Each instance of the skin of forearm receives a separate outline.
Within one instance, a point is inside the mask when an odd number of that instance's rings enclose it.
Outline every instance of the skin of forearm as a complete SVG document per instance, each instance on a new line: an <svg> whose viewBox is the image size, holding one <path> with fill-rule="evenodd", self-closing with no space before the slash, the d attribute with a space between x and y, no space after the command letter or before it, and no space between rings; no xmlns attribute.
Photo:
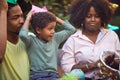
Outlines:
<svg viewBox="0 0 120 80"><path fill-rule="evenodd" d="M2 59L3 60L6 48L7 34L7 11L6 10L2 10L1 12L0 10L0 31L1 29L0 34L0 63L2 63Z"/></svg>
<svg viewBox="0 0 120 80"><path fill-rule="evenodd" d="M29 29L29 26L30 22L29 24L30 20L26 19L22 27L22 29Z"/></svg>
<svg viewBox="0 0 120 80"><path fill-rule="evenodd" d="M31 17L33 13L32 9L27 15L27 17L22 27L22 29L29 29L29 28Z"/></svg>

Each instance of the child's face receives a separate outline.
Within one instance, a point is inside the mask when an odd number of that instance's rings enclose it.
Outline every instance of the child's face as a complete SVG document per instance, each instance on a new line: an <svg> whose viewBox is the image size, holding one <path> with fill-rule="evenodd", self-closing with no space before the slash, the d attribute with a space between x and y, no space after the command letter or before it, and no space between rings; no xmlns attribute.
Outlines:
<svg viewBox="0 0 120 80"><path fill-rule="evenodd" d="M38 35L39 39L46 41L50 41L52 38L55 32L55 30L56 22L52 22L48 24L45 28L37 30Z"/></svg>

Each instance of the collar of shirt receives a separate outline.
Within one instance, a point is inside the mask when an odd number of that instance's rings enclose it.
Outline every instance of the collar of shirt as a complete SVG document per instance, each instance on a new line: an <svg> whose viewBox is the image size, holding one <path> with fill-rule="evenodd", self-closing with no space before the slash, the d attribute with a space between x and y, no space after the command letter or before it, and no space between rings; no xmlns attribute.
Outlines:
<svg viewBox="0 0 120 80"><path fill-rule="evenodd" d="M96 43L103 38L106 33L108 33L108 30L103 28L101 28L97 38L96 41ZM76 33L71 36L82 38L81 39L89 40L87 36L83 34L82 35L82 30L80 29L78 29Z"/></svg>

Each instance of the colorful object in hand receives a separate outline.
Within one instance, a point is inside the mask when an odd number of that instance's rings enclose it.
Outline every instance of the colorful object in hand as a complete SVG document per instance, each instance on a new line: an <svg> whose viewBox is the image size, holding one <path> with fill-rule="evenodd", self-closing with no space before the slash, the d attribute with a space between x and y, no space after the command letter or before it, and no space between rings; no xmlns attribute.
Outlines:
<svg viewBox="0 0 120 80"><path fill-rule="evenodd" d="M8 3L15 4L17 3L17 0L7 0Z"/></svg>
<svg viewBox="0 0 120 80"><path fill-rule="evenodd" d="M84 72L80 69L75 69L71 71L70 74L77 77L78 80L85 80L85 76Z"/></svg>
<svg viewBox="0 0 120 80"><path fill-rule="evenodd" d="M45 5L43 8L40 8L34 5L32 5L32 11L35 11L35 13L40 12L47 12L48 11Z"/></svg>
<svg viewBox="0 0 120 80"><path fill-rule="evenodd" d="M120 59L120 56L118 52L114 51L102 51L100 55L100 63L98 63L98 65L100 69L99 73L98 73L100 77L109 77L113 80L120 80L120 70L115 68L114 69L112 65L111 67L111 63L109 66L106 62L106 58L110 56L111 55L115 54L115 58L113 59ZM118 66L114 66L114 67L118 67L119 69L120 65L119 67L120 64L120 62ZM111 60L110 58L109 60ZM108 61L107 60L107 62L108 62Z"/></svg>

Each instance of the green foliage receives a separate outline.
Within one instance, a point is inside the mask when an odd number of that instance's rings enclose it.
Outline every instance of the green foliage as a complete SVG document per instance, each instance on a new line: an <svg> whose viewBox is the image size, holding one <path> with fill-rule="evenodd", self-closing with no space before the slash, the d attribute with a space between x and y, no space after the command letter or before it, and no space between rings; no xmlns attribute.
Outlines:
<svg viewBox="0 0 120 80"><path fill-rule="evenodd" d="M25 0L27 3L29 1L33 4L40 7L46 6L48 9L50 11L57 15L59 17L63 19L69 19L68 9L72 0Z"/></svg>

